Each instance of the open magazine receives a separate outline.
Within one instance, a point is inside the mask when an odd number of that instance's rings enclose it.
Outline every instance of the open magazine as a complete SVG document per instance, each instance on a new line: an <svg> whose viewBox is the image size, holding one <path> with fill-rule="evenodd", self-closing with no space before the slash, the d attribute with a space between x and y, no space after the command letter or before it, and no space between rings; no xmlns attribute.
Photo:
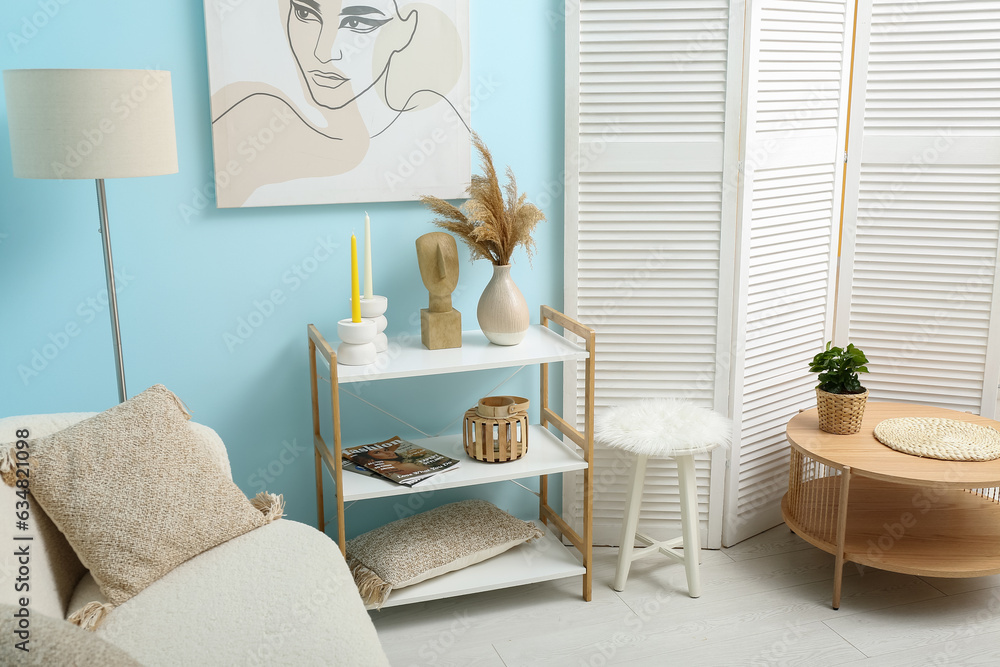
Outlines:
<svg viewBox="0 0 1000 667"><path fill-rule="evenodd" d="M387 440L381 442L354 447L343 450L344 469L378 476L406 486L414 486L440 473L457 468L461 463L457 460L440 454L395 436Z"/></svg>

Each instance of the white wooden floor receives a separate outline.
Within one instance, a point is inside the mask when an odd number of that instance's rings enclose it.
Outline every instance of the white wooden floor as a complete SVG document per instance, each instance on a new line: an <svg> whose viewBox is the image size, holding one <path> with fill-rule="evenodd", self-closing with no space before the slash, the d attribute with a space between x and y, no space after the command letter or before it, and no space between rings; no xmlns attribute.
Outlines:
<svg viewBox="0 0 1000 667"><path fill-rule="evenodd" d="M1000 576L971 579L931 579L846 566L841 610L831 609L833 556L812 547L781 526L726 550L702 552L702 598L687 597L683 566L652 556L634 563L624 593L611 590L617 550L597 548L593 600L587 604L580 598L580 578L570 579L370 612L393 667L416 665L462 666L571 665L575 667L613 665L732 666L736 665L887 666L1000 665Z"/></svg>

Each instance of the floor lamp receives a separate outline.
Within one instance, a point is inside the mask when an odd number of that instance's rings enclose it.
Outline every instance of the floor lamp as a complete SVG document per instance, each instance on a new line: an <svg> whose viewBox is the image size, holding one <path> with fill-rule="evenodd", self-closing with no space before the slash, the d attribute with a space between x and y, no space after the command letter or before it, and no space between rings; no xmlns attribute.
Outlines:
<svg viewBox="0 0 1000 667"><path fill-rule="evenodd" d="M170 73L165 71L137 70L32 69L28 70L8 70L3 73L14 176L22 178L55 179L95 179L96 183L110 313L120 403L127 399L126 393L104 179L170 174L178 172Z"/></svg>

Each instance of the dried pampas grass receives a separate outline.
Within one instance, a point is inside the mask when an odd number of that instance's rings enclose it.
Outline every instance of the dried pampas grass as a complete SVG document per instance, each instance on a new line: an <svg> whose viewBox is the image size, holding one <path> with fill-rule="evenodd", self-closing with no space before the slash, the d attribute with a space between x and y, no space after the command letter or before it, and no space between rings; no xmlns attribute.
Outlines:
<svg viewBox="0 0 1000 667"><path fill-rule="evenodd" d="M509 166L506 171L507 182L501 189L490 151L477 133L472 132L472 141L480 156L483 175L473 175L468 191L470 198L459 208L437 197L423 196L420 201L438 216L432 223L454 234L469 247L473 259L488 259L495 265L508 265L517 246L523 246L530 260L534 247L531 235L536 225L545 219L544 214L534 205L526 201L526 193L518 194L515 176Z"/></svg>

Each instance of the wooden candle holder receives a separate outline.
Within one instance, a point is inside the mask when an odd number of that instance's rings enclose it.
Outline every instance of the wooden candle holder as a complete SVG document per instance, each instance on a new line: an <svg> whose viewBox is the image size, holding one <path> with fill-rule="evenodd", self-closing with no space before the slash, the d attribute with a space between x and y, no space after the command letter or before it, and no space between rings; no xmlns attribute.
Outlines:
<svg viewBox="0 0 1000 667"><path fill-rule="evenodd" d="M464 416L463 445L467 454L477 460L490 463L507 462L519 459L526 454L528 445L528 400L518 397L508 397L488 397L480 400L479 405L466 411Z"/></svg>

